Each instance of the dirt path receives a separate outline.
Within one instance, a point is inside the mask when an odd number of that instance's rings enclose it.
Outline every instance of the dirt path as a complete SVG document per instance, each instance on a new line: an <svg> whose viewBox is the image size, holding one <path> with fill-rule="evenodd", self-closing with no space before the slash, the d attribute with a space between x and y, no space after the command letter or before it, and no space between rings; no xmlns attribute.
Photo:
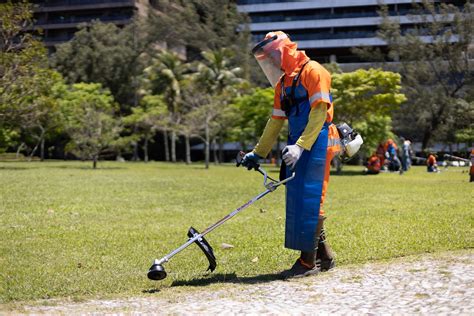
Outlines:
<svg viewBox="0 0 474 316"><path fill-rule="evenodd" d="M399 314L474 315L474 250L417 257L400 258L386 263L372 263L361 266L337 268L330 272L308 278L297 280L250 284L225 284L216 291L204 286L195 291L177 294L171 298L160 298L160 292L146 297L109 300L93 300L79 303L65 302L50 306L24 306L23 313L45 314L113 314L194 314L206 315L213 314L324 314Z"/></svg>

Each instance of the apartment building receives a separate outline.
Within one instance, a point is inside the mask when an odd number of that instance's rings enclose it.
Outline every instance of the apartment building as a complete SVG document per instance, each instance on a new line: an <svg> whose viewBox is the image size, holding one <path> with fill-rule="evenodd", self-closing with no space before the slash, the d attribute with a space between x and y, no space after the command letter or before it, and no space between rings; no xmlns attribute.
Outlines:
<svg viewBox="0 0 474 316"><path fill-rule="evenodd" d="M34 15L35 22L34 29L42 29L43 43L51 50L56 45L70 40L74 35L77 30L79 24L96 20L114 24L119 26L123 26L130 22L135 13L143 15L147 13L148 7L154 1L142 0L33 0Z"/></svg>
<svg viewBox="0 0 474 316"><path fill-rule="evenodd" d="M251 20L250 28L254 42L260 41L267 32L275 30L281 30L287 32L293 40L298 43L298 47L305 50L310 57L320 62L326 63L332 61L342 64L347 64L363 62L370 62L370 60L362 60L350 51L354 47L379 47L383 49L386 45L383 41L376 37L376 33L381 21L378 13L380 0L315 0L311 1L295 0L237 0L238 7L241 12L246 12ZM416 26L413 19L408 16L412 7L413 0L382 0L388 7L389 15L398 18L403 32L407 32ZM466 1L444 1L460 6Z"/></svg>

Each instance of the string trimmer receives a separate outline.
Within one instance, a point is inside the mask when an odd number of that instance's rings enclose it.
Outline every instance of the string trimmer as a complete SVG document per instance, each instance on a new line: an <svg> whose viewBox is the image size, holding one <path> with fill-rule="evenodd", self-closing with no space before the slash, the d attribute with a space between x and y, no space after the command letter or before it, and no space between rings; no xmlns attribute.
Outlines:
<svg viewBox="0 0 474 316"><path fill-rule="evenodd" d="M192 227L188 231L187 235L189 238L186 242L160 259L155 259L147 274L148 278L152 280L161 280L166 278L167 274L163 266L163 264L169 261L174 256L195 242L203 252L209 261L209 266L207 270L214 271L217 265L216 259L213 252L213 249L204 237L206 235L260 199L269 193L274 191L281 185L291 180L295 177L295 172L289 177L281 181L278 181L268 176L267 172L258 164L255 164L254 169L262 174L264 178L263 186L267 189L233 211L217 222L207 228L201 233ZM240 152L236 158L237 167L241 165L243 157L246 153Z"/></svg>

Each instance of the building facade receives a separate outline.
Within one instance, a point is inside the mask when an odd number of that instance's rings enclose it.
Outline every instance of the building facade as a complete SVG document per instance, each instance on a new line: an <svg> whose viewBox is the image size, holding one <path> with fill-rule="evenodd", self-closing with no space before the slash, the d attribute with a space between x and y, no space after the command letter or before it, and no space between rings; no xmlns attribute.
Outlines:
<svg viewBox="0 0 474 316"><path fill-rule="evenodd" d="M362 60L352 52L352 47L379 47L384 49L385 43L375 35L381 22L378 12L380 8L380 0L314 0L310 1L296 0L238 0L239 10L248 14L251 20L250 29L254 42L260 41L268 31L281 30L289 34L292 40L297 41L299 49L304 49L310 57L322 63L335 62L342 64L347 64L363 62L370 62L370 60ZM407 32L416 27L413 20L408 15L412 7L413 0L382 0L388 7L389 15L398 18L403 32ZM461 5L466 1L442 1Z"/></svg>
<svg viewBox="0 0 474 316"><path fill-rule="evenodd" d="M70 40L74 35L81 23L85 23L97 20L107 23L112 23L118 26L123 26L129 23L136 13L144 15L147 12L150 1L142 0L36 0L30 1L33 5L35 22L34 29L40 29L42 34L44 45L51 50L56 45Z"/></svg>

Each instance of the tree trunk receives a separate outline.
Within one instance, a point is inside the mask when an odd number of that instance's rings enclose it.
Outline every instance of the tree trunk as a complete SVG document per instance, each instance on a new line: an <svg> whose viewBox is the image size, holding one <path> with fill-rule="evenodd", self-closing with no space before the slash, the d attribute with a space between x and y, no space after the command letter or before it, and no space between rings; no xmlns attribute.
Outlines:
<svg viewBox="0 0 474 316"><path fill-rule="evenodd" d="M208 169L209 169L210 151L209 145L210 141L209 128L209 123L207 119L206 118L205 127L205 168Z"/></svg>
<svg viewBox="0 0 474 316"><path fill-rule="evenodd" d="M44 134L43 131L35 146L29 156L28 161L31 161L32 159L32 158L36 152L36 151L40 145L41 141L44 137Z"/></svg>
<svg viewBox="0 0 474 316"><path fill-rule="evenodd" d="M138 161L140 160L138 152L138 142L134 142L133 145L133 154L132 161Z"/></svg>
<svg viewBox="0 0 474 316"><path fill-rule="evenodd" d="M422 144L422 152L424 152L428 146L430 140L432 135L432 130L429 128L427 128L424 133L423 135Z"/></svg>
<svg viewBox="0 0 474 316"><path fill-rule="evenodd" d="M138 149L138 141L135 141L133 144L133 152L132 161L137 161L139 160ZM137 132L137 127L135 124L134 129L134 134L138 133Z"/></svg>
<svg viewBox="0 0 474 316"><path fill-rule="evenodd" d="M220 134L219 141L219 154L218 159L219 157L219 163L225 162L224 161L224 137L221 135Z"/></svg>
<svg viewBox="0 0 474 316"><path fill-rule="evenodd" d="M93 155L93 169L96 169L97 167L97 162L98 158L97 155Z"/></svg>
<svg viewBox="0 0 474 316"><path fill-rule="evenodd" d="M40 145L40 161L44 161L45 149L45 141L44 137L42 137Z"/></svg>
<svg viewBox="0 0 474 316"><path fill-rule="evenodd" d="M145 136L144 145L144 160L146 164L149 161L148 150L149 136L147 135Z"/></svg>
<svg viewBox="0 0 474 316"><path fill-rule="evenodd" d="M190 164L191 162L191 156L190 143L190 139L189 135L185 135L185 142L186 160L186 164Z"/></svg>
<svg viewBox="0 0 474 316"><path fill-rule="evenodd" d="M16 158L18 161L20 152L22 150L25 145L25 144L23 141L18 148L16 154Z"/></svg>
<svg viewBox="0 0 474 316"><path fill-rule="evenodd" d="M164 140L165 154L165 161L169 162L170 161L169 146L168 138L168 134L167 130L164 130L163 133Z"/></svg>
<svg viewBox="0 0 474 316"><path fill-rule="evenodd" d="M171 133L171 160L172 162L176 162L176 133L177 132L173 131Z"/></svg>
<svg viewBox="0 0 474 316"><path fill-rule="evenodd" d="M219 162L218 156L218 152L216 138L213 138L212 143L213 150L213 154L214 164L218 164Z"/></svg>
<svg viewBox="0 0 474 316"><path fill-rule="evenodd" d="M36 149L38 149L38 144L39 146L38 142L31 152L28 157L28 161L32 161L30 160L33 159L34 154L36 153Z"/></svg>

